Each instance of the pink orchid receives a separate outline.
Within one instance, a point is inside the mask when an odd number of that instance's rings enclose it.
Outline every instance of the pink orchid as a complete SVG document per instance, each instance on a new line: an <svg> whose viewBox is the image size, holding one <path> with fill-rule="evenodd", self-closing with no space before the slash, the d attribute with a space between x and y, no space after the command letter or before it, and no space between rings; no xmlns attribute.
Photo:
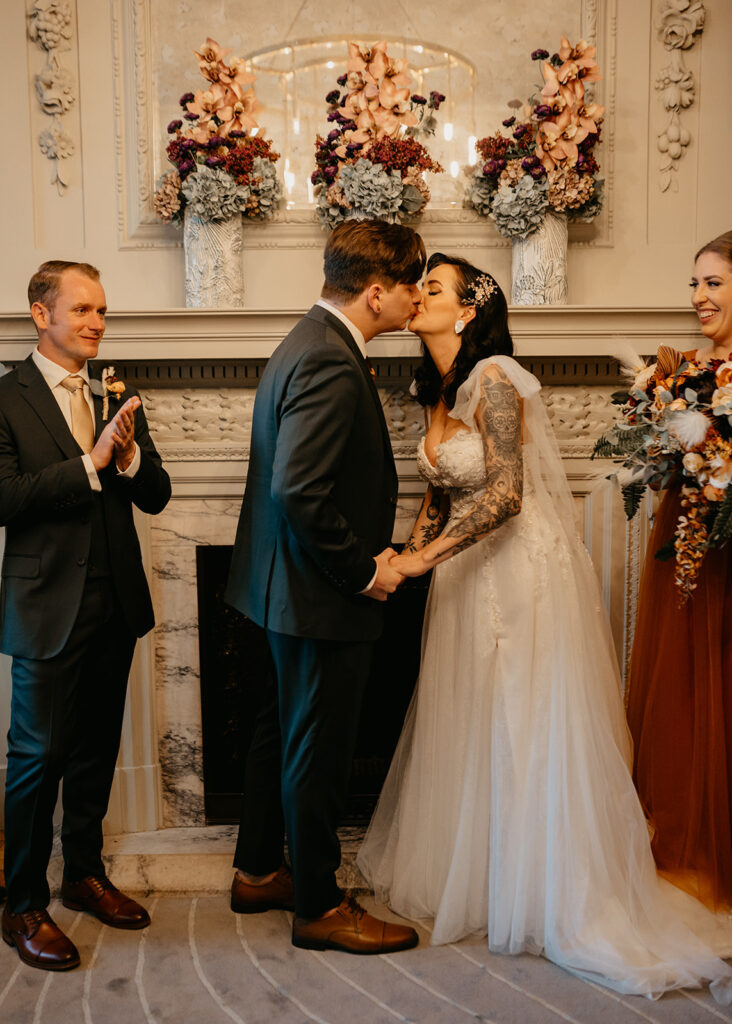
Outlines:
<svg viewBox="0 0 732 1024"><path fill-rule="evenodd" d="M248 71L245 60L241 58L236 57L231 59L228 66L224 65L220 72L220 80L229 85L238 84L239 86L252 85L256 80L256 76Z"/></svg>
<svg viewBox="0 0 732 1024"><path fill-rule="evenodd" d="M221 48L215 40L207 37L205 43L201 48L201 52L193 51L199 62L200 71L204 77L213 82L218 82L222 68L225 67L224 63L224 58L231 52L231 48L225 49Z"/></svg>
<svg viewBox="0 0 732 1024"><path fill-rule="evenodd" d="M226 104L218 112L218 117L223 123L220 130L221 136L226 136L233 130L243 131L257 129L258 123L254 116L261 108L253 89L242 90L241 85L234 81L226 93Z"/></svg>
<svg viewBox="0 0 732 1024"><path fill-rule="evenodd" d="M205 91L200 90L196 92L193 100L187 104L187 111L194 114L200 119L208 119L217 113L226 102L227 88L219 82L213 82L210 89Z"/></svg>

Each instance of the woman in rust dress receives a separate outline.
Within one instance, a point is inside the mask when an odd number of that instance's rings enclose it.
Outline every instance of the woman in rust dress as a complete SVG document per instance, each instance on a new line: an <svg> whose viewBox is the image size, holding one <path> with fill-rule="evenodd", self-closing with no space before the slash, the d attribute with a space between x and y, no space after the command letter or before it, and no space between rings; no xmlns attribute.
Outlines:
<svg viewBox="0 0 732 1024"><path fill-rule="evenodd" d="M673 536L680 509L680 486L671 486L662 501L650 540L641 586L628 690L628 719L635 746L634 779L653 831L652 849L661 874L717 911L732 911L732 544L709 551L703 562L695 591L683 607L679 606L674 577L674 560L660 561L653 556ZM711 241L697 253L691 282L692 300L705 341L696 351L684 354L701 362L732 359L732 230Z"/></svg>

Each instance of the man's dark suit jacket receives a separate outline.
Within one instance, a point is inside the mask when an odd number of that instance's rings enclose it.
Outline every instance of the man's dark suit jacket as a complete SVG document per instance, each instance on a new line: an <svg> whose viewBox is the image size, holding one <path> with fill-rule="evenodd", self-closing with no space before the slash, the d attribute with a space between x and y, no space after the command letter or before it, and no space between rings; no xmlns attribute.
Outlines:
<svg viewBox="0 0 732 1024"><path fill-rule="evenodd" d="M345 324L317 304L304 316L273 354L258 386L254 411L249 469L226 595L227 601L258 624L287 635L349 641L375 640L382 627L381 603L359 594L370 582L375 570L373 557L390 544L396 507L397 479L388 433L378 394L366 364Z"/></svg>
<svg viewBox="0 0 732 1024"><path fill-rule="evenodd" d="M0 379L0 525L7 527L0 596L0 651L13 656L46 660L62 651L76 618L85 584L91 540L91 515L94 498L78 446L51 391L31 357ZM162 511L171 496L170 480L151 439L142 407L135 412L135 439L141 451L141 463L133 479L119 477L114 462L100 472L102 511L107 534L112 582L133 633L142 637L154 624L153 610L132 515L132 504L151 515ZM106 424L102 420L102 397L93 393L97 438ZM125 400L138 392L128 386L120 400L110 396L109 419Z"/></svg>

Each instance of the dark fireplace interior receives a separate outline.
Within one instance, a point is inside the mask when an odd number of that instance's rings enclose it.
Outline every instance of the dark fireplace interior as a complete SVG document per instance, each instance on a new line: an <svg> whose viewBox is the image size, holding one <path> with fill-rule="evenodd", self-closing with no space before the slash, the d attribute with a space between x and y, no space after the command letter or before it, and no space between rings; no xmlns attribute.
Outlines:
<svg viewBox="0 0 732 1024"><path fill-rule="evenodd" d="M264 631L225 603L223 596L232 550L230 546L198 546L197 551L197 571L202 712L205 811L208 824L238 822L244 766L259 703L271 665ZM375 646L371 675L365 694L344 825L363 825L369 820L384 781L418 674L422 625L430 575L406 581L386 604L384 633Z"/></svg>

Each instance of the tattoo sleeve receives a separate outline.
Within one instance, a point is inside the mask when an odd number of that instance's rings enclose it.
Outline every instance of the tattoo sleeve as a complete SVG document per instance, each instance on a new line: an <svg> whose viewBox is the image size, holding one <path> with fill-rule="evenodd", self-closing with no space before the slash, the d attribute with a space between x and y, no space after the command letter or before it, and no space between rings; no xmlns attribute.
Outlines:
<svg viewBox="0 0 732 1024"><path fill-rule="evenodd" d="M440 535L448 520L449 514L449 502L445 493L429 484L424 499L410 536L403 550L405 552L416 552Z"/></svg>
<svg viewBox="0 0 732 1024"><path fill-rule="evenodd" d="M458 538L458 543L451 549L454 554L470 546L520 511L523 491L523 466L521 450L521 403L516 390L499 369L490 366L483 378L481 386L481 399L476 415L483 441L486 464L486 490L470 511L446 530L443 536Z"/></svg>

